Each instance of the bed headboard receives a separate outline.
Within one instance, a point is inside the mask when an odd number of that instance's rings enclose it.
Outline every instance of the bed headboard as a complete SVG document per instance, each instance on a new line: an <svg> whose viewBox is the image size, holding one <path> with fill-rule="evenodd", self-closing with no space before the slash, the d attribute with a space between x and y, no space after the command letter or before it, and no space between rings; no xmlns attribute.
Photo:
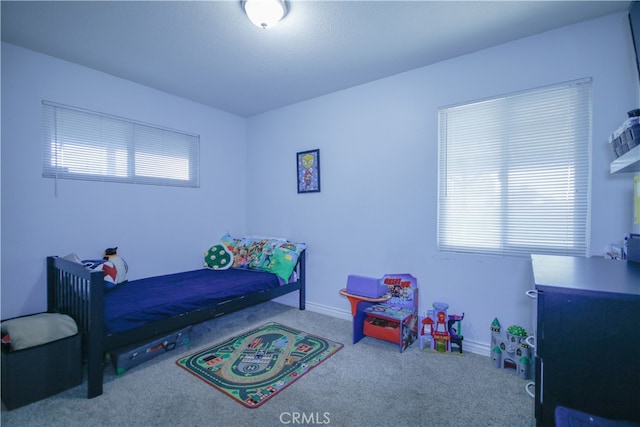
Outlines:
<svg viewBox="0 0 640 427"><path fill-rule="evenodd" d="M47 260L47 303L48 311L66 314L72 317L76 322L80 332L86 333L93 327L92 333L103 334L102 325L91 325L91 318L100 319L104 318L104 307L103 303L104 295L104 280L102 271L91 271L83 265L59 257L49 256Z"/></svg>

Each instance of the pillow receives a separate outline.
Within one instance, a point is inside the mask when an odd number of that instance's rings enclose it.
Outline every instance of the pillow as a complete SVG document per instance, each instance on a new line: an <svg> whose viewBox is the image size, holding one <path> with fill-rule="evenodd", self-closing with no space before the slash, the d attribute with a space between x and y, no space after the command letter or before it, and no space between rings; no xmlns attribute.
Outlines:
<svg viewBox="0 0 640 427"><path fill-rule="evenodd" d="M82 262L76 253L71 253L61 258L74 262L75 263L83 264L82 263Z"/></svg>
<svg viewBox="0 0 640 427"><path fill-rule="evenodd" d="M211 269L216 270L225 270L233 266L233 253L226 246L222 244L212 246L205 254L204 257L204 266Z"/></svg>
<svg viewBox="0 0 640 427"><path fill-rule="evenodd" d="M274 273L281 277L285 282L289 280L297 262L300 253L306 248L306 244L289 242L285 239L265 237L254 237L234 238L228 233L221 237L219 244L223 246L232 253L234 268L258 269Z"/></svg>
<svg viewBox="0 0 640 427"><path fill-rule="evenodd" d="M240 241L240 239L234 238L228 233L227 233L221 237L220 240L219 244L221 244L225 246L229 251L233 253L236 246Z"/></svg>
<svg viewBox="0 0 640 427"><path fill-rule="evenodd" d="M242 239L234 238L228 233L227 233L221 237L219 244L223 245L232 253L233 257L233 262L232 266L237 267L244 268L248 266L248 249Z"/></svg>
<svg viewBox="0 0 640 427"><path fill-rule="evenodd" d="M252 239L248 249L249 255L249 269L259 269L263 262L264 254L265 249L269 249L269 239L264 238L260 239Z"/></svg>
<svg viewBox="0 0 640 427"><path fill-rule="evenodd" d="M298 260L300 253L307 247L304 244L278 241L276 242L271 242L275 245L269 254L269 249L264 251L264 257L261 265L261 269L275 274L286 282L288 282L293 272Z"/></svg>
<svg viewBox="0 0 640 427"><path fill-rule="evenodd" d="M268 263L263 267L264 271L267 271L275 274L286 282L288 282L289 278L291 275L295 266L295 262L294 262L292 257L289 253L278 248L276 248L270 258Z"/></svg>
<svg viewBox="0 0 640 427"><path fill-rule="evenodd" d="M233 250L233 259L234 257L233 267L238 268L248 268L250 262L249 253L249 248L245 239L239 240Z"/></svg>
<svg viewBox="0 0 640 427"><path fill-rule="evenodd" d="M245 268L249 269L258 267L262 254L263 246L267 243L267 239L258 239L246 237L241 239L233 239L234 244L233 247L233 267L238 268Z"/></svg>
<svg viewBox="0 0 640 427"><path fill-rule="evenodd" d="M3 333L7 333L10 337L12 350L18 350L42 344L64 338L77 334L78 330L75 322L70 316L56 313L42 313L34 315L20 317L8 320L2 322L1 329Z"/></svg>

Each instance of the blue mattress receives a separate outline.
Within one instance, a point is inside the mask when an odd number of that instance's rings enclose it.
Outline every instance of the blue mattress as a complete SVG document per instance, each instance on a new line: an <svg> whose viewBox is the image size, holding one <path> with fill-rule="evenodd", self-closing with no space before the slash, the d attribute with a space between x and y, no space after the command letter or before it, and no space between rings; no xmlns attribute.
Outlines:
<svg viewBox="0 0 640 427"><path fill-rule="evenodd" d="M219 270L203 269L136 280L120 285L105 293L105 334L108 335L125 331L153 321L160 320L255 292L280 286L281 282L275 274L262 271L237 269Z"/></svg>

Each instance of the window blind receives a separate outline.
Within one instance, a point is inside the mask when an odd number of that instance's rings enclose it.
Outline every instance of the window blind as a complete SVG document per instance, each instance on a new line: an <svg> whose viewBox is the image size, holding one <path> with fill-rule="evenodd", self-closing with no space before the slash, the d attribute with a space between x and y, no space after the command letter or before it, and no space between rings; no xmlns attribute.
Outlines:
<svg viewBox="0 0 640 427"><path fill-rule="evenodd" d="M444 251L506 255L527 255L534 253L586 256L588 248L590 181L591 113L591 78L456 106L440 108L439 117L438 248Z"/></svg>
<svg viewBox="0 0 640 427"><path fill-rule="evenodd" d="M43 116L42 177L61 179L73 179L190 187L199 187L199 136L114 116L73 107L43 101Z"/></svg>

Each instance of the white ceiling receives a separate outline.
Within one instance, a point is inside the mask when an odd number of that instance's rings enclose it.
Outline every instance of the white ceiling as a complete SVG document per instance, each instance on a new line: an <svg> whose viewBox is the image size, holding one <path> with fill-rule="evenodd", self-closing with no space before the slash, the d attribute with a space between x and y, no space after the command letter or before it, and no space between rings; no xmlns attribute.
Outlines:
<svg viewBox="0 0 640 427"><path fill-rule="evenodd" d="M244 14L240 0L219 1L2 1L1 18L1 40L73 62L241 116L249 116L531 35L596 17L628 9L630 1L330 1L293 0L289 2L289 13L278 26L266 31L253 26Z"/></svg>

